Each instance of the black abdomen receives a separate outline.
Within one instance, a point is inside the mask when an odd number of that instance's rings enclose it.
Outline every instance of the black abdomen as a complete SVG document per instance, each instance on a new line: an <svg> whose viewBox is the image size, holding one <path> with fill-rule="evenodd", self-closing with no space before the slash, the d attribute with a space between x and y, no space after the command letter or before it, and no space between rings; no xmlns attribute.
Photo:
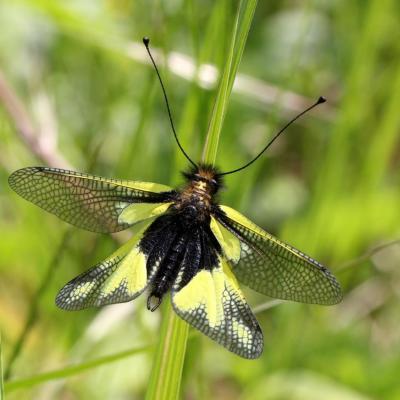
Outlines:
<svg viewBox="0 0 400 400"><path fill-rule="evenodd" d="M174 212L158 217L145 232L139 246L147 257L147 272L151 290L148 300L148 309L153 311L160 305L162 298L171 288L176 281L179 273L180 288L184 286L196 274L199 269L209 269L216 265L217 255L220 251L220 246L211 231L208 223L199 223L197 219L192 217L192 213L183 211Z"/></svg>
<svg viewBox="0 0 400 400"><path fill-rule="evenodd" d="M175 240L170 247L161 261L153 279L152 285L153 289L150 295L160 299L168 291L175 280L185 253L188 238L183 235L177 235Z"/></svg>

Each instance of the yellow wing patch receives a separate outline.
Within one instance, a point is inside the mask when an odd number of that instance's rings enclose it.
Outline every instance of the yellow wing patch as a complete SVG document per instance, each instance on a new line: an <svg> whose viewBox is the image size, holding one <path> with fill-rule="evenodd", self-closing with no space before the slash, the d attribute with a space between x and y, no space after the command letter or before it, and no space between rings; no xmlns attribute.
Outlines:
<svg viewBox="0 0 400 400"><path fill-rule="evenodd" d="M230 218L236 221L247 228L256 233L262 236L275 239L261 228L259 227L250 220L240 213L234 209L228 206L223 205L219 205L220 209Z"/></svg>
<svg viewBox="0 0 400 400"><path fill-rule="evenodd" d="M213 217L211 217L210 227L212 231L217 239L226 257L229 261L236 262L240 259L240 254L241 248L239 239L221 224Z"/></svg>
<svg viewBox="0 0 400 400"><path fill-rule="evenodd" d="M244 297L227 263L220 259L218 265L211 270L200 270L183 288L179 288L179 277L172 291L172 300L174 308L177 314L193 326L234 353L246 358L258 358L262 352L263 346L263 338L261 330Z"/></svg>
<svg viewBox="0 0 400 400"><path fill-rule="evenodd" d="M119 216L118 221L119 223L134 224L143 220L157 216L165 212L169 208L172 203L165 203L161 204L157 203L134 203L129 205L123 210Z"/></svg>
<svg viewBox="0 0 400 400"><path fill-rule="evenodd" d="M141 294L146 288L148 284L148 279L146 265L146 257L140 250L138 244L145 230L151 222L148 222L143 224L137 233L123 246L114 253L108 258L72 280L62 288L56 298L56 303L60 308L68 310L77 310L94 306L100 306L128 301L132 300Z"/></svg>
<svg viewBox="0 0 400 400"><path fill-rule="evenodd" d="M282 247L297 257L301 258L306 261L309 262L309 257L307 257L303 254L301 252L297 251L290 246L271 235L255 224L250 220L240 213L234 209L230 207L223 205L218 206L225 212L228 217L237 222L246 228L258 235L268 240L269 240Z"/></svg>
<svg viewBox="0 0 400 400"><path fill-rule="evenodd" d="M224 277L222 271L218 270L210 271L202 270L195 275L189 283L174 296L174 303L176 307L185 312L192 312L197 309L203 309L210 327L213 328L221 324L224 317L222 300L224 288Z"/></svg>
<svg viewBox="0 0 400 400"><path fill-rule="evenodd" d="M135 247L120 263L117 269L103 284L101 290L101 296L106 297L121 289L123 287L128 297L133 296L135 293L143 291L146 286L147 281L146 260L144 254L140 251L138 247Z"/></svg>
<svg viewBox="0 0 400 400"><path fill-rule="evenodd" d="M123 185L125 185L134 189L145 191L158 193L171 191L173 188L169 186L157 183L150 182L132 181L126 180L128 181L123 181Z"/></svg>

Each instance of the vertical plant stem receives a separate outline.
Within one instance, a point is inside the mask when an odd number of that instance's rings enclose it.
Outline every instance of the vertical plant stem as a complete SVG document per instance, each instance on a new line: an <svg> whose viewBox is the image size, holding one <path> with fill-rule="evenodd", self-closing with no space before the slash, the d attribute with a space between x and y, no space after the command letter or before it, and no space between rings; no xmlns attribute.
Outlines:
<svg viewBox="0 0 400 400"><path fill-rule="evenodd" d="M1 330L0 333L0 400L3 400L4 398L4 389L3 372L2 353L2 341Z"/></svg>
<svg viewBox="0 0 400 400"><path fill-rule="evenodd" d="M169 301L164 301L163 308L163 318L160 335L160 339L155 357L148 389L146 395L146 400L176 399L179 397L182 372L184 362L188 332L188 324L178 317L175 313Z"/></svg>
<svg viewBox="0 0 400 400"><path fill-rule="evenodd" d="M236 36L238 28L239 18L239 12L238 12L235 19L232 38L228 53L226 64L220 82L216 100L214 106L207 135L202 157L203 162L213 164L215 163L219 141L219 138L225 114L230 93L229 88L230 73L233 62L233 58L235 46ZM240 5L238 10L240 12Z"/></svg>
<svg viewBox="0 0 400 400"><path fill-rule="evenodd" d="M235 20L226 63L220 82L216 100L214 105L202 158L204 163L214 164L216 159L217 152L220 134L228 105L229 99L231 93L235 78L243 53L257 4L257 0L241 0L239 4Z"/></svg>
<svg viewBox="0 0 400 400"><path fill-rule="evenodd" d="M156 351L148 388L146 395L146 400L173 400L179 397L188 333L188 324L179 318L175 313L169 301L165 301L163 307L163 318L158 346ZM245 45L256 5L258 0L240 0L234 24L226 63L219 86L218 92L211 119L202 158L203 162L210 164L214 164L216 157L221 130L235 76Z"/></svg>

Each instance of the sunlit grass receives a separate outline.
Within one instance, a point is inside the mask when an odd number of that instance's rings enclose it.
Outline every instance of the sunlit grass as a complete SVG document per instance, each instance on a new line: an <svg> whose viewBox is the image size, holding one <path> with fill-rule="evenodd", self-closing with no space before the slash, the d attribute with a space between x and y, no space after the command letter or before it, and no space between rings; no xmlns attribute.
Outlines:
<svg viewBox="0 0 400 400"><path fill-rule="evenodd" d="M2 346L2 342L1 331L0 333L0 399L3 400L4 398L4 390L3 373L3 357Z"/></svg>
<svg viewBox="0 0 400 400"><path fill-rule="evenodd" d="M182 372L185 358L186 344L189 326L178 317L172 309L172 305L168 302L163 309L163 316L164 320L161 328L159 342L146 395L146 399L150 400L175 399L179 398L181 385ZM223 70L213 110L212 117L204 146L202 162L214 165L218 148L219 139L233 83L243 51L254 13L257 1L245 1L240 1L233 26L226 63Z"/></svg>
<svg viewBox="0 0 400 400"><path fill-rule="evenodd" d="M213 107L216 98L229 97L234 74L222 75L224 86L203 88L193 78L182 79L186 70L176 71L160 59L180 137L190 156L198 162L209 131L219 131L206 155L222 169L234 168L249 160L302 103L282 94L284 90L312 101L321 94L327 96L329 104L295 124L251 169L228 178L221 202L237 208L263 227L336 270L346 292L343 305L331 308L286 303L257 315L265 335L265 353L261 359L251 362L239 359L201 335L189 342L188 369L180 381L182 395L207 398L229 396L244 399L286 398L284 382L296 396L304 383L327 393L344 393L351 398L393 399L399 396L397 372L400 368L398 322L399 251L396 244L375 253L367 250L400 236L399 148L400 46L395 34L400 13L396 0L365 2L259 2L239 71L280 90L276 106L266 107L264 97L271 94L246 85L248 96L238 89L232 91L231 101ZM93 172L106 176L180 184L178 172L186 167L184 158L175 150L154 71L127 51L147 34L155 47L166 56L174 52L187 55L198 65L210 63L222 72L228 62L235 71L240 58L230 61L230 40L238 2L165 2L108 2L98 3L19 0L0 4L0 55L2 72L21 99L42 136L57 143L56 150L78 170L87 170L87 155L102 143ZM54 296L64 283L107 255L117 246L112 239L75 230L57 270L37 304L38 312L12 368L12 375L5 383L7 399L42 398L45 391L54 398L71 395L81 398L145 397L155 347L160 337L158 313L149 314L139 298L128 315L107 314L107 309L70 314L55 309ZM3 364L7 366L66 225L16 197L8 191L6 178L13 169L42 162L22 143L6 113L0 110L0 230L5 233L0 244L0 298ZM266 299L246 290L249 303L263 305ZM176 376L184 358L184 351L179 356ZM238 37L247 36L247 29L239 30ZM240 46L235 46L233 57L241 52ZM111 319L98 325L103 315ZM347 262L351 267L338 269Z"/></svg>

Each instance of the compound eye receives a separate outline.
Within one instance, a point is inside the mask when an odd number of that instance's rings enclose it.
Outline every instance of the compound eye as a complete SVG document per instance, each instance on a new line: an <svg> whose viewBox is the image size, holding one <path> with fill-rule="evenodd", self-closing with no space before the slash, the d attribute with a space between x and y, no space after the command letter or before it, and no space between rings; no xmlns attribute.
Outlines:
<svg viewBox="0 0 400 400"><path fill-rule="evenodd" d="M215 181L217 180L211 179L209 182L210 187L212 191L212 193L215 193L218 189L218 183Z"/></svg>

